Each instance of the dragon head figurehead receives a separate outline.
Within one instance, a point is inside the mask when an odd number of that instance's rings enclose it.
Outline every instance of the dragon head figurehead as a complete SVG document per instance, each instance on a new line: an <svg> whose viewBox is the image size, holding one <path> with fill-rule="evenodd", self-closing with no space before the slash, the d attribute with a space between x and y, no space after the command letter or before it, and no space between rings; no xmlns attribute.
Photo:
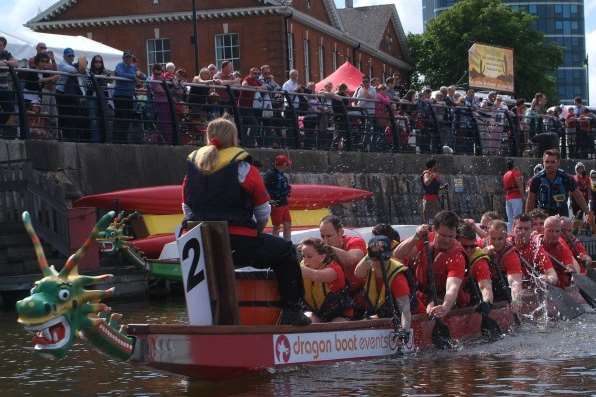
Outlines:
<svg viewBox="0 0 596 397"><path fill-rule="evenodd" d="M126 216L125 212L123 211L117 215L109 225L103 229L99 231L96 239L102 253L109 254L115 254L121 251L125 247L129 245L128 241L132 239L132 237L126 234L126 228L130 223L131 220L139 216L139 213L135 211Z"/></svg>
<svg viewBox="0 0 596 397"><path fill-rule="evenodd" d="M64 356L73 344L77 336L82 336L107 353L120 353L123 347L132 352L132 339L114 329L121 315L109 314L109 307L99 301L102 299L111 296L114 289L102 290L89 290L85 287L110 279L112 275L91 276L79 275L77 268L78 263L100 231L105 229L114 216L114 212L109 212L100 219L81 248L70 257L60 271L48 265L41 243L32 225L29 213L24 211L22 218L26 229L32 240L39 265L43 275L43 279L36 281L29 297L17 302L16 307L19 323L23 324L26 330L33 333L34 351L46 355L59 358ZM127 342L131 346L124 346ZM99 312L100 316L95 315Z"/></svg>

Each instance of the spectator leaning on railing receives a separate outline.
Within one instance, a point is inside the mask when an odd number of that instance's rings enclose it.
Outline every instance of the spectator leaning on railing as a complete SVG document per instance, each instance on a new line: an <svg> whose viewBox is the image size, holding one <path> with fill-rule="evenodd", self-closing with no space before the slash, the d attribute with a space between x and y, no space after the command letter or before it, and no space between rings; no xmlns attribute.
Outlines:
<svg viewBox="0 0 596 397"><path fill-rule="evenodd" d="M77 74L85 74L87 63L86 57L79 57L78 63L74 64L75 55L74 50L70 48L66 48L63 52L63 61L58 64L58 71L62 72L56 86L56 100L58 108L59 120L59 125L63 138L70 140L81 140L86 138L86 118L87 112L81 106L82 92Z"/></svg>
<svg viewBox="0 0 596 397"><path fill-rule="evenodd" d="M0 37L0 127L7 123L14 109L15 101L14 103L13 91L10 90L9 79L9 72L7 66L17 67L17 61L10 52L6 50L7 42L6 37Z"/></svg>
<svg viewBox="0 0 596 397"><path fill-rule="evenodd" d="M114 132L116 141L124 143L129 142L129 127L134 118L134 101L136 82L137 78L145 80L146 76L138 70L136 64L133 63L133 54L129 51L123 51L122 62L118 63L115 69L115 76L122 78L115 81L114 96L115 119Z"/></svg>

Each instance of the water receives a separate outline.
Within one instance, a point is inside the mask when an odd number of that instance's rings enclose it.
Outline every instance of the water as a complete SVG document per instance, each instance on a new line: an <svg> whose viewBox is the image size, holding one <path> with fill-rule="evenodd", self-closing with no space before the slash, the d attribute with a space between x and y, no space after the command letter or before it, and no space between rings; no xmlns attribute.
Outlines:
<svg viewBox="0 0 596 397"><path fill-rule="evenodd" d="M30 345L31 338L16 322L14 312L1 312L0 317L0 344L3 354L0 363L0 387L2 397L31 396L247 396L419 396L596 396L596 314L587 314L574 322L550 324L548 328L527 324L504 339L491 344L469 343L459 352L431 352L405 358L347 362L331 365L305 366L280 370L216 384L192 381L180 376L167 375L153 370L111 360L79 343L65 360L50 361L34 356L23 348ZM124 314L126 322L185 322L185 309L182 301L113 304L114 310Z"/></svg>

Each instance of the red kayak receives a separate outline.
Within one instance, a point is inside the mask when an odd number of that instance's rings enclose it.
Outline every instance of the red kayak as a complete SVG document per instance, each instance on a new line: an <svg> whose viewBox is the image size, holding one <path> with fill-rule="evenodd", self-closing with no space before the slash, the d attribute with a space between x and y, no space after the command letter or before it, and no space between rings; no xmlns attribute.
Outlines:
<svg viewBox="0 0 596 397"><path fill-rule="evenodd" d="M130 189L85 196L74 202L74 207L93 207L112 210L138 211L145 214L165 215L182 213L181 204L182 192L180 184L145 188ZM289 205L292 210L318 209L327 208L332 205L362 200L372 196L371 192L364 190L339 186L306 184L292 185L292 193L289 199Z"/></svg>

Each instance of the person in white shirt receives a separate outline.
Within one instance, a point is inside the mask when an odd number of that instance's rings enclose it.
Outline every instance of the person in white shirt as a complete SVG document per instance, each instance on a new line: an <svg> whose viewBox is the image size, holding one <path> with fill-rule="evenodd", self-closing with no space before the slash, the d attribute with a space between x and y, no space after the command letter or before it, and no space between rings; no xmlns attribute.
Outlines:
<svg viewBox="0 0 596 397"><path fill-rule="evenodd" d="M289 79L282 85L282 90L286 92L291 93L298 91L300 85L298 81L298 77L299 75L297 70L293 69L289 72ZM299 98L295 95L292 100L292 105L296 110L299 105Z"/></svg>
<svg viewBox="0 0 596 397"><path fill-rule="evenodd" d="M363 99L368 99L372 100L376 99L377 94L375 88L371 86L369 78L364 77L362 83L356 90L353 95L353 98L358 99L356 106L360 108L365 109L369 115L374 115L376 105L374 101L362 100Z"/></svg>

